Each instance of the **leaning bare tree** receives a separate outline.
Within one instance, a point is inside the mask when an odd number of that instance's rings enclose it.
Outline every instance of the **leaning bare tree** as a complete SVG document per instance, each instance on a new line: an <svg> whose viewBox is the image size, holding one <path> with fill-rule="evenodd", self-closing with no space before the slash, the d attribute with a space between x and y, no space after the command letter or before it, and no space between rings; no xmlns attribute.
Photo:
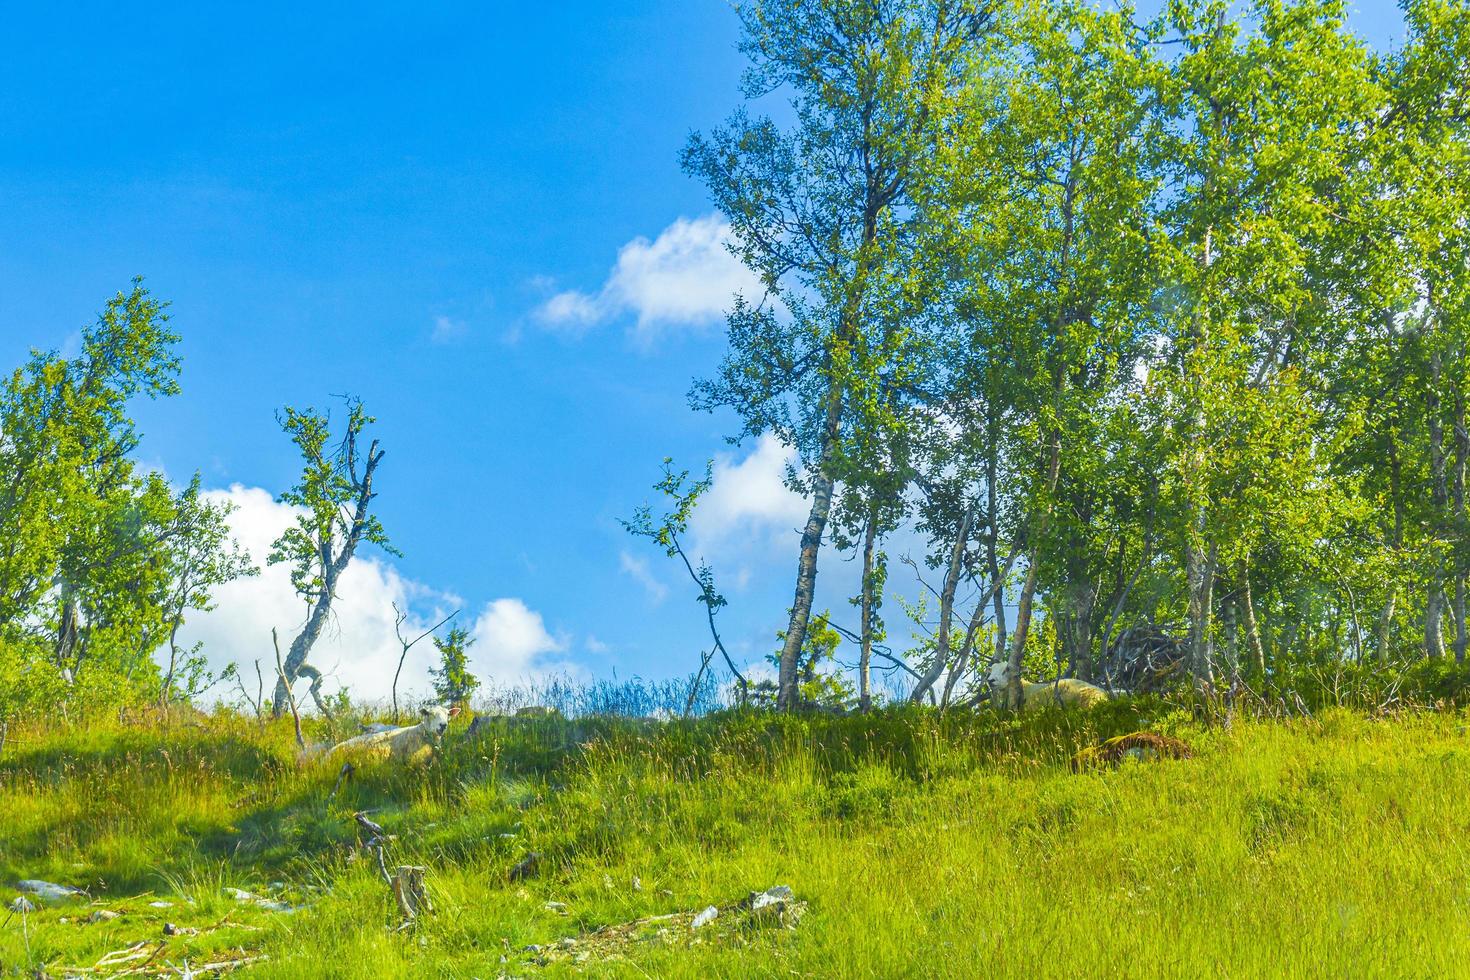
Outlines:
<svg viewBox="0 0 1470 980"><path fill-rule="evenodd" d="M380 520L370 512L374 474L385 453L374 438L363 452L361 444L366 429L375 421L355 398L347 398L348 416L341 439L333 445L328 414L286 408L280 424L300 450L305 464L300 481L280 498L285 502L305 510L293 525L274 542L268 562L289 564L294 587L307 603L305 623L291 644L278 679L273 699L273 715L279 717L290 702L288 686L304 675L312 680L311 693L320 711L330 714L320 696L321 673L306 660L329 619L338 584L360 543L366 541L394 554Z"/></svg>

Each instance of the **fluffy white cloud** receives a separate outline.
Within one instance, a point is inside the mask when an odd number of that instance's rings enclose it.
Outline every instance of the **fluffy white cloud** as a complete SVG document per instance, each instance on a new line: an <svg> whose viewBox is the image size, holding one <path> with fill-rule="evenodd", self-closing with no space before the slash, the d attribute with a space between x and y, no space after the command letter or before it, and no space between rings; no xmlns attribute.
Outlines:
<svg viewBox="0 0 1470 980"><path fill-rule="evenodd" d="M470 630L474 644L468 651L472 672L500 683L535 676L543 665L537 662L541 655L564 652L567 646L565 640L554 637L547 630L541 614L530 609L519 598L499 598L488 603Z"/></svg>
<svg viewBox="0 0 1470 980"><path fill-rule="evenodd" d="M640 236L620 248L616 264L598 294L572 290L555 294L538 309L539 320L548 325L575 333L629 312L636 317L633 333L642 343L651 342L665 327L702 326L721 320L737 292L756 299L764 291L758 279L727 250L731 232L727 222L716 214L695 219L679 218L652 241Z"/></svg>
<svg viewBox="0 0 1470 980"><path fill-rule="evenodd" d="M667 597L668 587L653 574L646 559L634 556L624 549L620 554L620 567L623 573L628 575L644 587L654 604L660 603Z"/></svg>
<svg viewBox="0 0 1470 980"><path fill-rule="evenodd" d="M804 498L790 490L785 481L788 468L795 460L795 453L770 434L761 437L747 456L739 460L728 454L719 455L714 462L712 486L701 500L690 519L697 550L703 555L724 548L736 539L790 545L806 521L809 505Z"/></svg>
<svg viewBox="0 0 1470 980"><path fill-rule="evenodd" d="M204 654L215 671L237 661L254 694L254 662L258 657L268 685L275 665L270 633L276 627L284 652L305 618L306 606L295 593L286 567L266 565L271 543L300 511L276 500L264 489L234 485L230 489L206 491L207 498L236 505L229 522L235 538L251 555L262 574L226 584L215 591L216 609L192 615L179 633L184 647L202 640ZM330 624L310 654L310 661L327 675L326 691L345 685L355 698L382 701L388 699L401 648L394 631L394 606L415 611L403 629L415 637L463 602L458 597L407 578L377 555L355 558L342 577ZM471 667L482 679L498 683L521 680L557 666L541 662L542 655L562 651L566 645L549 634L540 615L515 598L501 598L487 604L470 629L477 643L470 651ZM428 671L436 656L427 638L409 653L398 686L400 699L426 697L431 689Z"/></svg>

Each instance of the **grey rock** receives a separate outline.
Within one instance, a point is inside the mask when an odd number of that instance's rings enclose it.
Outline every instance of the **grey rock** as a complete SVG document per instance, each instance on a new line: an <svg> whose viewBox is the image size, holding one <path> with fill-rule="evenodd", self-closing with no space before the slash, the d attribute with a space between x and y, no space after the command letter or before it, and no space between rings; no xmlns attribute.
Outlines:
<svg viewBox="0 0 1470 980"><path fill-rule="evenodd" d="M793 902L794 895L790 887L782 885L773 887L763 892L751 893L743 903L745 907L752 911L758 911L773 906Z"/></svg>
<svg viewBox="0 0 1470 980"><path fill-rule="evenodd" d="M691 929L699 929L712 922L718 917L718 907L711 905L696 915L691 924Z"/></svg>

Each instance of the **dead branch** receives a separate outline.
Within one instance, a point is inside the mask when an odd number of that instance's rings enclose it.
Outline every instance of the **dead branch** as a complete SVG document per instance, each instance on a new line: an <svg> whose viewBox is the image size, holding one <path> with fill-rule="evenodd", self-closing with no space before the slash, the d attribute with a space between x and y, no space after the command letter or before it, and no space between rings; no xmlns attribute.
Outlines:
<svg viewBox="0 0 1470 980"><path fill-rule="evenodd" d="M457 615L460 610L456 609L433 626L410 641L403 635L402 628L408 617L408 612L399 609L395 602L393 606L395 614L395 633L402 649L392 683L392 695L393 717L395 725L399 722L399 714L397 694L397 687L402 668L412 647L441 628Z"/></svg>

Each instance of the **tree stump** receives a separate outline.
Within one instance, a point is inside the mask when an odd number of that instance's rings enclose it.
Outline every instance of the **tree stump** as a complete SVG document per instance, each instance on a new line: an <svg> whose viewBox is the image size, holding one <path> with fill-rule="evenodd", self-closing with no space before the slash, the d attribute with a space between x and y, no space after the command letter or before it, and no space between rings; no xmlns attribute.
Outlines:
<svg viewBox="0 0 1470 980"><path fill-rule="evenodd" d="M393 894L403 918L410 921L415 920L420 911L433 912L432 905L428 897L424 883L425 868L420 866L398 866L394 873L391 884Z"/></svg>

